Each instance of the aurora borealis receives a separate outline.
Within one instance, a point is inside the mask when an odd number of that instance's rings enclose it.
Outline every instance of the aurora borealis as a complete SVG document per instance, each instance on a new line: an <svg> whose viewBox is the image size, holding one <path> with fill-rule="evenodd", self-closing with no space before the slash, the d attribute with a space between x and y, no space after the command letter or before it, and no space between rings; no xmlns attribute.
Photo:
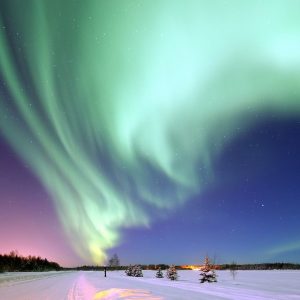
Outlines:
<svg viewBox="0 0 300 300"><path fill-rule="evenodd" d="M6 0L0 3L0 125L2 138L29 168L49 194L64 233L75 252L86 262L103 263L109 250L122 244L123 230L151 228L162 219L166 223L169 217L195 202L203 203L202 195L219 180L216 176L217 164L228 147L275 115L277 119L295 123L299 128L300 110L300 24L299 19L300 3L296 1L231 1L37 1ZM287 239L272 240L269 252L274 253L300 248L299 233ZM283 174L282 188L291 189L292 180L286 181L288 174ZM295 143L299 146L299 136L295 136ZM292 195L290 201L300 201ZM299 188L293 194L299 196ZM203 216L199 207L199 217ZM244 200L234 199L239 203Z"/></svg>

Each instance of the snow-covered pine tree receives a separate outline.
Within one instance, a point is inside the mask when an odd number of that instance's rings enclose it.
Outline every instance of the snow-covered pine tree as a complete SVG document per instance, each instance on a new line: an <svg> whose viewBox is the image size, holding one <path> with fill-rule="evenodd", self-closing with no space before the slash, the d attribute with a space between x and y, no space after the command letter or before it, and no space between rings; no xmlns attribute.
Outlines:
<svg viewBox="0 0 300 300"><path fill-rule="evenodd" d="M176 269L174 265L171 265L167 271L167 278L169 278L171 280L176 280L178 279L178 275Z"/></svg>
<svg viewBox="0 0 300 300"><path fill-rule="evenodd" d="M200 279L200 283L209 282L209 283L213 282L217 282L216 276L217 278L217 276L213 267L210 263L208 256L206 256L205 259L204 265L201 269L202 272L200 274L201 278Z"/></svg>
<svg viewBox="0 0 300 300"><path fill-rule="evenodd" d="M163 278L163 276L164 278L163 273L160 267L159 268L156 274L156 278Z"/></svg>
<svg viewBox="0 0 300 300"><path fill-rule="evenodd" d="M134 274L131 276L138 277L143 277L143 275L141 265L135 265L133 268L132 273Z"/></svg>
<svg viewBox="0 0 300 300"><path fill-rule="evenodd" d="M128 276L133 276L133 268L130 264L126 270L125 269L125 274Z"/></svg>

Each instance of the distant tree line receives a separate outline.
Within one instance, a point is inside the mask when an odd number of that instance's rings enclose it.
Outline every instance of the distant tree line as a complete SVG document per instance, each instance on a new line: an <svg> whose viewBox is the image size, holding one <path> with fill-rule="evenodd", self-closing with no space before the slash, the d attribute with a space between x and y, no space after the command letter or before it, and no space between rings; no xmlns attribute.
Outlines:
<svg viewBox="0 0 300 300"><path fill-rule="evenodd" d="M294 270L299 270L300 268L300 264L288 263L262 263L260 264L226 264L220 265L220 269L223 270L232 270L233 268L236 270L287 270L285 269Z"/></svg>
<svg viewBox="0 0 300 300"><path fill-rule="evenodd" d="M71 271L73 270L78 271L104 271L104 266L98 266L88 265L85 265L81 266L68 268L64 268L64 270Z"/></svg>
<svg viewBox="0 0 300 300"><path fill-rule="evenodd" d="M72 268L64 268L64 270L74 270L93 271L102 271L104 270L104 266L89 266L85 265L83 266L76 267ZM158 270L160 267L161 269L162 270L167 270L169 267L169 265L163 264L153 265L155 264L152 264L148 265L141 265L141 268L144 270ZM107 270L111 271L116 270L125 270L129 267L126 265L123 266L121 265L117 266L109 266L108 265ZM180 269L181 269L180 265L175 268Z"/></svg>
<svg viewBox="0 0 300 300"><path fill-rule="evenodd" d="M228 264L218 265L215 269L222 270L282 270L286 269L293 270L300 270L300 264L286 263L263 263L261 264ZM64 270L73 270L94 271L103 271L105 266L79 266L81 267L69 268L64 268ZM170 265L164 264L151 264L149 265L141 265L142 270L159 270L157 269L165 270L169 269ZM108 266L107 269L108 271L121 270L126 270L129 266ZM180 266L176 266L176 270L189 270L188 268Z"/></svg>
<svg viewBox="0 0 300 300"><path fill-rule="evenodd" d="M105 266L85 266L87 265L71 268L62 268L58 263L49 261L40 257L32 256L30 255L26 257L19 255L17 251L12 251L8 254L0 255L0 272L27 271L53 271L64 270L103 271ZM219 270L229 270L233 271L240 270L300 270L300 264L288 263L272 263L250 264L236 264L234 261L233 263L220 265L217 266ZM107 270L111 271L118 270L125 270L129 267L120 265L120 261L116 253L108 262ZM147 265L140 265L142 270L167 270L170 266L166 264L151 264ZM186 266L176 266L176 270L187 270Z"/></svg>
<svg viewBox="0 0 300 300"><path fill-rule="evenodd" d="M26 271L55 271L62 270L62 269L58 263L54 262L49 262L46 258L44 259L40 258L42 257L30 256L25 257L20 255L19 255L17 251L12 251L8 254L0 255L0 272Z"/></svg>

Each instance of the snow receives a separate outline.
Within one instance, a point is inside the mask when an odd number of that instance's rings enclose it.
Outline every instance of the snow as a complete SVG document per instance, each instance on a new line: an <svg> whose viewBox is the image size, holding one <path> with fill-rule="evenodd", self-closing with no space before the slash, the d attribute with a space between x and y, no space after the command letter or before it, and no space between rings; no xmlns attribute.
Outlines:
<svg viewBox="0 0 300 300"><path fill-rule="evenodd" d="M300 299L300 271L237 271L236 280L232 278L229 271L217 271L218 282L200 284L199 281L200 276L198 271L189 271L178 271L179 279L176 281L171 281L166 278L155 278L156 271L143 271L144 277L137 278L125 276L124 271L108 271L106 279L103 272L94 271L86 272L82 271L76 272L58 272L36 273L29 272L25 273L8 273L0 274L0 300L76 300L99 299L130 299L160 300L167 299L182 300L187 299L192 300L213 299L211 300L230 299L239 300L272 299L293 300Z"/></svg>

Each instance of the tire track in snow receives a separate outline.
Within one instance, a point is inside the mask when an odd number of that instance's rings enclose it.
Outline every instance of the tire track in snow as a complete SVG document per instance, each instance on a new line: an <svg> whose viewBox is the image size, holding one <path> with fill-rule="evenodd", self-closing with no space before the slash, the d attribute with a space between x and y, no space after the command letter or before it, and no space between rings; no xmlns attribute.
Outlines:
<svg viewBox="0 0 300 300"><path fill-rule="evenodd" d="M70 289L67 296L66 300L91 300L95 294L97 290L96 289L90 282L88 282L84 273L81 273Z"/></svg>

